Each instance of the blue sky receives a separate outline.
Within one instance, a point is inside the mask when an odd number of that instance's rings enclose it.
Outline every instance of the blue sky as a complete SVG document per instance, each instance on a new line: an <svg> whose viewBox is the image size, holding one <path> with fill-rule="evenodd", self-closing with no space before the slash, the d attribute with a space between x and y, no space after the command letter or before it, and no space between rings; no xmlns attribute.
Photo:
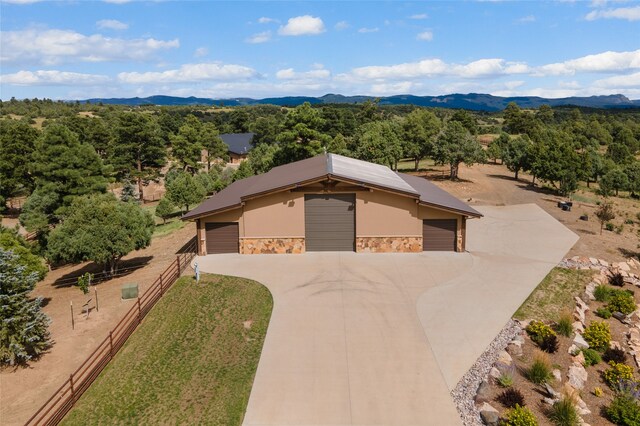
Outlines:
<svg viewBox="0 0 640 426"><path fill-rule="evenodd" d="M71 99L146 96L157 94L221 98L302 95L318 96L328 93L376 95L383 96L397 94L434 95L475 92L504 96L533 95L549 97L582 96L622 93L633 99L640 99L640 1L447 1L437 2L363 1L271 2L79 0L71 1L0 0L0 97Z"/></svg>

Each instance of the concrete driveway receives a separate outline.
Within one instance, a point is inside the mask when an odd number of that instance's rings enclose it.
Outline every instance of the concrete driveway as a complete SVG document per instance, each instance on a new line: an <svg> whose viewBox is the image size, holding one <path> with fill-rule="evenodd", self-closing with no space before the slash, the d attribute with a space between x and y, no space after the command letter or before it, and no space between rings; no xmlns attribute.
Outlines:
<svg viewBox="0 0 640 426"><path fill-rule="evenodd" d="M274 296L274 308L244 421L244 425L458 425L460 420L449 393L527 296L579 238L534 204L515 206L478 208L486 217L468 222L468 253L379 254L333 253L309 253L302 255L215 255L196 258L202 271L251 278L267 286Z"/></svg>

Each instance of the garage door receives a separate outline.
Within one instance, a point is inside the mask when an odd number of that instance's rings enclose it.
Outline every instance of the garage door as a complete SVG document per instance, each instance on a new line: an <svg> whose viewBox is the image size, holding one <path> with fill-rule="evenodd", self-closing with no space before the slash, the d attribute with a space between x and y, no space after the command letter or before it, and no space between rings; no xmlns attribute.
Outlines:
<svg viewBox="0 0 640 426"><path fill-rule="evenodd" d="M238 223L205 223L206 237L206 244L207 254L232 253L239 253L239 232Z"/></svg>
<svg viewBox="0 0 640 426"><path fill-rule="evenodd" d="M423 251L456 251L456 237L457 219L438 219L436 220L423 220Z"/></svg>
<svg viewBox="0 0 640 426"><path fill-rule="evenodd" d="M306 251L354 251L355 247L355 194L335 194L331 195L315 194L306 194L305 199L305 241Z"/></svg>

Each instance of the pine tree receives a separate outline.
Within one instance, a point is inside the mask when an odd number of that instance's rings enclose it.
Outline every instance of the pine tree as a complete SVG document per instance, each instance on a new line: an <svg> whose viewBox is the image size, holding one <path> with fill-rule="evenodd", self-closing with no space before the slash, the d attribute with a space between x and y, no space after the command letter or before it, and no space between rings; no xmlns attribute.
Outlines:
<svg viewBox="0 0 640 426"><path fill-rule="evenodd" d="M26 267L19 263L19 257L11 251L0 248L0 362L9 365L23 364L43 353L50 345L50 339L48 328L50 320L41 310L42 298L31 299L30 294L39 278L36 272L29 273Z"/></svg>
<svg viewBox="0 0 640 426"><path fill-rule="evenodd" d="M173 213L175 209L174 205L171 202L167 197L163 197L160 201L156 207L155 211L155 215L163 220L163 224L166 224L166 219L170 217Z"/></svg>
<svg viewBox="0 0 640 426"><path fill-rule="evenodd" d="M137 196L136 192L135 187L131 181L127 179L124 183L124 184L120 198L121 201L126 202L133 201L137 200Z"/></svg>

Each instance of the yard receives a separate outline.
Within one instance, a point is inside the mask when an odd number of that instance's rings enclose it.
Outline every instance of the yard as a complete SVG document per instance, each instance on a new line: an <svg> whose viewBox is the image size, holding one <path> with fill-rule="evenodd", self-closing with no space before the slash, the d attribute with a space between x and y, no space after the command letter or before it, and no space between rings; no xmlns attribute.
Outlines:
<svg viewBox="0 0 640 426"><path fill-rule="evenodd" d="M238 278L204 274L197 285L192 277L182 277L155 307L117 355L63 421L65 425L106 424L241 424L247 404L273 305L272 297L267 289L254 281Z"/></svg>

